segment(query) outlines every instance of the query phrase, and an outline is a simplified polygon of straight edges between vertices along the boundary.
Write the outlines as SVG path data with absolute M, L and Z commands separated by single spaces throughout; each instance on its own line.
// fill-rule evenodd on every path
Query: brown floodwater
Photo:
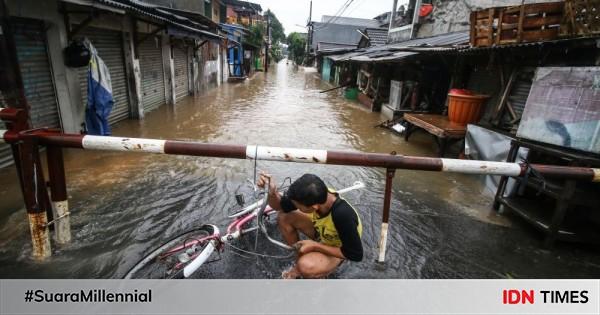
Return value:
M 114 153 L 68 150 L 65 156 L 73 240 L 69 245 L 53 247 L 53 256 L 44 262 L 32 261 L 28 226 L 14 168 L 0 169 L 0 276 L 6 278 L 119 278 L 147 252 L 167 238 L 208 222 L 226 228 L 228 211 L 236 204 L 234 194 L 253 194 L 246 180 L 254 178 L 254 165 L 252 161 L 130 153 Z M 270 172 L 280 182 L 286 177 L 296 178 L 307 172 L 318 174 L 330 187 L 341 188 L 360 180 L 366 183 L 366 189 L 349 193 L 346 197 L 360 212 L 364 227 L 363 242 L 365 256 L 362 262 L 345 264 L 334 276 L 340 278 L 494 278 L 517 277 L 529 278 L 598 277 L 600 273 L 600 254 L 592 248 L 561 243 L 552 251 L 541 250 L 542 236 L 516 218 L 498 215 L 491 210 L 492 194 L 484 189 L 480 176 L 399 170 L 394 179 L 387 257 L 385 264 L 376 263 L 383 200 L 384 174 L 383 169 L 258 161 L 256 170 Z M 240 84 L 225 84 L 196 97 L 189 97 L 175 106 L 164 106 L 146 115 L 145 119 L 124 121 L 114 126 L 113 135 L 118 136 L 189 140 L 226 144 L 245 144 L 387 153 L 394 151 L 407 155 L 435 156 L 433 140 L 425 134 L 415 134 L 409 143 L 389 131 L 373 127 L 384 120 L 378 113 L 371 113 L 352 101 L 345 100 L 338 92 L 318 93 L 332 86 L 321 81 L 315 72 L 294 69 L 284 61 L 271 68 L 268 74 L 258 73 L 252 79 Z M 220 278 L 276 278 L 292 261 L 239 255 L 228 249 L 221 257 L 198 273 L 197 277 Z M 257 250 L 272 255 L 282 254 L 260 237 Z M 254 234 L 235 245 L 254 251 Z

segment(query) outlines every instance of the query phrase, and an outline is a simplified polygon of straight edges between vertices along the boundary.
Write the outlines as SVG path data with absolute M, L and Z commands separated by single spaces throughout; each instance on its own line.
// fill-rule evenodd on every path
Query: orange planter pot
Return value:
M 490 97 L 486 95 L 460 95 L 452 93 L 448 94 L 449 99 L 448 106 L 448 117 L 451 122 L 457 123 L 463 125 L 474 123 L 479 121 L 483 112 L 484 103 Z

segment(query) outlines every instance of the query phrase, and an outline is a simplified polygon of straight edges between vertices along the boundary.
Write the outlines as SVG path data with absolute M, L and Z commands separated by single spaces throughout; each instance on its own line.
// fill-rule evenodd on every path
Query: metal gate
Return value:
M 181 47 L 173 46 L 174 69 L 175 71 L 175 83 L 176 101 L 178 101 L 189 94 L 189 74 L 190 72 L 188 58 L 187 47 Z
M 165 103 L 165 89 L 162 54 L 162 49 L 160 43 L 156 41 L 156 37 L 152 37 L 147 39 L 139 45 L 139 52 L 141 73 L 142 103 L 145 114 L 157 108 Z
M 52 71 L 47 53 L 46 32 L 43 22 L 38 20 L 19 18 L 12 18 L 11 20 L 19 64 L 26 98 L 30 107 L 30 115 L 33 128 L 47 127 L 54 128 L 61 128 L 60 118 L 52 75 Z M 2 145 L 0 148 L 0 167 L 6 166 L 12 163 L 12 153 L 8 145 Z
M 122 35 L 120 31 L 107 30 L 87 27 L 79 36 L 88 38 L 96 49 L 99 55 L 102 59 L 109 69 L 112 85 L 114 105 L 111 113 L 109 117 L 109 122 L 111 125 L 130 117 L 130 108 L 126 75 L 122 43 Z M 87 106 L 87 67 L 79 68 L 79 73 L 80 87 L 83 99 L 83 106 Z

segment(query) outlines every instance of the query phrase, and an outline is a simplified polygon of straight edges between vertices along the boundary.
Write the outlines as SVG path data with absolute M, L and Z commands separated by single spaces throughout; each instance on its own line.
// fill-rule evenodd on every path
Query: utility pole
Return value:
M 310 52 L 310 48 L 312 43 L 312 0 L 310 2 L 309 17 L 307 25 L 308 26 L 307 35 L 306 52 L 306 56 L 308 56 Z
M 271 39 L 271 32 L 270 19 L 270 15 L 271 14 L 267 13 L 267 41 L 265 47 L 265 73 L 269 72 L 268 71 L 269 63 L 269 50 Z
M 393 24 L 396 17 L 397 7 L 397 0 L 393 0 L 393 5 L 391 13 L 389 20 L 389 25 L 388 34 L 394 28 L 394 24 Z

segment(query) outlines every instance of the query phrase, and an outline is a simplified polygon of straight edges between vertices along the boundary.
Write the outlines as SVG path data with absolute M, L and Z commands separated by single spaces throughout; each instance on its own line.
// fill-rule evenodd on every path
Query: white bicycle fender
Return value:
M 215 243 L 218 242 L 215 240 L 211 240 L 204 250 L 203 250 L 201 254 L 192 261 L 189 265 L 184 268 L 183 273 L 184 278 L 188 278 L 190 276 L 200 267 L 205 263 L 212 254 L 214 251 L 216 247 Z

